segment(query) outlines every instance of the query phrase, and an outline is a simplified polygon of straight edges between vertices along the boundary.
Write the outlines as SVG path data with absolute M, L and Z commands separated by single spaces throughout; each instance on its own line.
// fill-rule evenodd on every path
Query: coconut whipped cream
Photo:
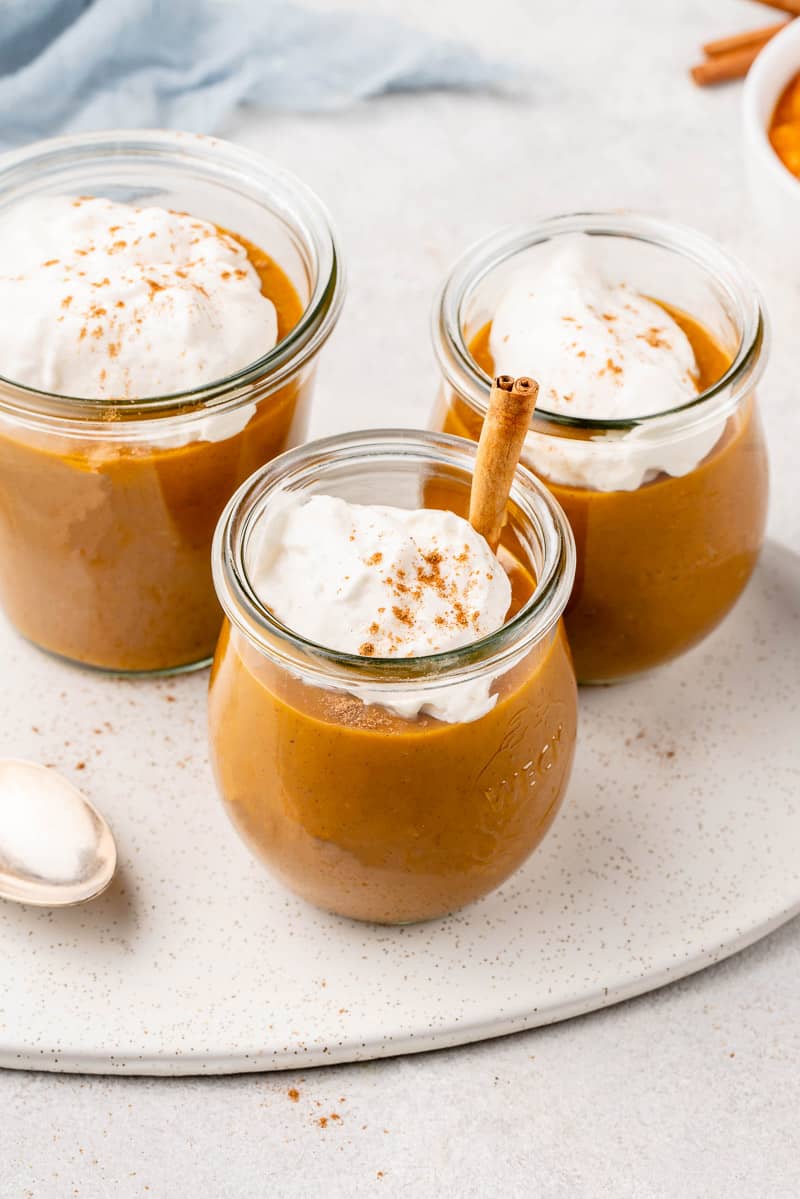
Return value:
M 261 294 L 261 282 L 242 245 L 205 220 L 155 207 L 137 207 L 100 198 L 55 196 L 26 200 L 0 215 L 0 373 L 15 382 L 49 392 L 92 399 L 144 398 L 201 388 L 251 364 L 277 343 L 277 316 L 273 303 Z
M 522 271 L 503 295 L 493 317 L 489 346 L 497 373 L 532 375 L 540 384 L 540 408 L 577 419 L 621 420 L 667 413 L 686 404 L 698 394 L 698 369 L 691 343 L 673 318 L 658 304 L 607 276 L 592 254 L 592 239 L 583 233 L 558 238 L 544 267 L 535 274 Z M 657 429 L 645 424 L 621 433 L 609 432 L 584 441 L 532 433 L 527 438 L 523 457 L 534 470 L 556 483 L 605 490 L 633 490 L 662 471 L 678 476 L 693 470 L 718 440 L 725 422 L 686 437 L 679 432 L 680 418 L 665 417 Z
M 85 861 L 95 844 L 95 831 L 92 818 L 79 792 L 64 785 L 64 781 L 45 768 L 7 758 L 0 767 L 0 869 L 52 882 L 73 882 L 80 878 Z
M 418 657 L 458 649 L 502 627 L 512 599 L 509 578 L 484 539 L 462 518 L 449 511 L 358 505 L 331 496 L 279 493 L 260 520 L 248 549 L 248 574 L 256 594 L 280 621 L 307 639 L 330 649 L 367 657 Z M 384 688 L 357 683 L 351 692 L 366 703 L 378 703 L 409 719 L 421 711 L 450 722 L 475 720 L 493 707 L 497 697 L 489 694 L 492 679 L 427 688 L 416 685 L 402 693 L 393 689 L 390 701 Z

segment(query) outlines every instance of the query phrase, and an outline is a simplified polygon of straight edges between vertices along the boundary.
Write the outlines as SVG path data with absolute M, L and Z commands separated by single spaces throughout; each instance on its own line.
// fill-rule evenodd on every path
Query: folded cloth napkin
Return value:
M 385 92 L 439 87 L 476 88 L 499 83 L 501 64 L 488 62 L 462 43 L 421 33 L 398 22 L 364 13 L 307 9 L 279 0 L 0 0 L 0 145 L 9 146 L 58 133 L 115 127 L 174 127 L 199 132 L 214 132 L 239 102 L 248 102 L 273 108 L 315 111 L 337 108 Z

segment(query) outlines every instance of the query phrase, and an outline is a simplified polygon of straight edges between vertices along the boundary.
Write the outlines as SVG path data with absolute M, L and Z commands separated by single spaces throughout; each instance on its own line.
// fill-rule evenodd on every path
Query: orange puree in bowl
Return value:
M 777 104 L 771 119 L 769 130 L 770 141 L 777 154 L 789 171 L 800 179 L 800 73 L 798 73 L 785 88 Z
M 216 522 L 231 493 L 254 469 L 301 439 L 311 381 L 307 373 L 262 399 L 244 430 L 219 441 L 199 440 L 169 447 L 114 439 L 115 421 L 108 421 L 108 435 L 94 440 L 78 431 L 46 431 L 0 420 L 0 599 L 11 621 L 24 636 L 47 650 L 84 664 L 119 671 L 150 671 L 176 668 L 210 658 L 222 622 L 210 571 L 210 546 Z M 300 319 L 304 307 L 292 283 L 268 254 L 239 237 L 262 281 L 262 291 L 276 305 L 279 338 L 284 338 Z

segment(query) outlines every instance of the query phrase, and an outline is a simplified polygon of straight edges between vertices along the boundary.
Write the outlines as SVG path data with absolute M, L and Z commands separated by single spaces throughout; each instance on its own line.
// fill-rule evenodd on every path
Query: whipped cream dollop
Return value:
M 685 333 L 663 307 L 604 273 L 593 250 L 591 236 L 573 233 L 554 240 L 542 269 L 521 271 L 503 295 L 493 317 L 489 345 L 496 373 L 533 375 L 540 383 L 540 408 L 562 415 L 604 421 L 665 414 L 691 401 L 698 393 L 698 370 L 693 349 Z M 604 490 L 633 490 L 662 471 L 678 476 L 692 471 L 720 437 L 725 421 L 686 437 L 680 430 L 681 418 L 665 417 L 659 428 L 646 423 L 630 431 L 602 433 L 584 441 L 531 432 L 526 439 L 524 459 L 538 473 L 557 483 Z
M 487 543 L 465 520 L 449 511 L 352 504 L 331 496 L 278 493 L 261 516 L 248 546 L 247 571 L 256 594 L 281 622 L 305 638 L 327 648 L 365 657 L 418 657 L 453 650 L 477 640 L 503 626 L 511 601 L 510 580 Z M 449 722 L 473 721 L 491 709 L 497 698 L 490 694 L 491 678 L 437 686 L 424 683 L 388 688 L 358 682 L 346 689 L 366 703 L 377 703 L 408 719 L 422 711 Z
M 136 207 L 102 198 L 36 197 L 0 213 L 0 374 L 15 382 L 49 392 L 91 399 L 146 398 L 199 388 L 217 381 L 257 360 L 277 343 L 276 307 L 261 292 L 261 281 L 243 246 L 205 220 L 155 207 Z M 242 428 L 249 416 L 231 413 Z

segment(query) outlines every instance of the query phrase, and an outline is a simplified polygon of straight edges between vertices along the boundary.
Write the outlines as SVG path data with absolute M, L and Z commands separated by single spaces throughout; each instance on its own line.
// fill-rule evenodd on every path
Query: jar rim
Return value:
M 707 271 L 723 288 L 737 310 L 740 330 L 739 343 L 731 364 L 721 378 L 684 404 L 658 412 L 617 419 L 574 417 L 537 406 L 533 419 L 538 427 L 545 424 L 590 432 L 627 431 L 669 420 L 674 433 L 674 418 L 686 417 L 685 428 L 706 420 L 711 407 L 717 416 L 734 410 L 745 391 L 750 391 L 764 371 L 770 335 L 768 318 L 759 290 L 741 263 L 712 239 L 690 227 L 633 211 L 577 212 L 543 219 L 531 225 L 507 227 L 480 240 L 467 249 L 452 267 L 438 293 L 432 312 L 432 336 L 436 357 L 447 383 L 482 416 L 486 411 L 492 380 L 473 358 L 466 341 L 462 316 L 463 305 L 478 283 L 499 265 L 533 246 L 567 234 L 578 233 L 640 241 L 681 255 Z
M 259 598 L 249 580 L 245 559 L 249 536 L 271 496 L 284 491 L 301 491 L 310 478 L 320 479 L 326 467 L 340 467 L 341 463 L 406 459 L 473 471 L 476 443 L 446 434 L 391 428 L 342 434 L 314 441 L 280 455 L 250 476 L 230 499 L 218 523 L 212 548 L 212 569 L 218 598 L 228 619 L 260 650 L 286 666 L 302 655 L 303 668 L 325 679 L 338 672 L 361 681 L 410 686 L 416 681 L 430 685 L 432 673 L 448 684 L 483 674 L 488 666 L 500 667 L 544 637 L 559 621 L 570 596 L 575 572 L 575 546 L 572 531 L 560 506 L 540 481 L 521 464 L 516 471 L 510 498 L 541 539 L 543 561 L 533 593 L 517 614 L 492 633 L 457 649 L 409 658 L 369 657 L 338 651 L 309 640 L 279 620 Z
M 313 190 L 293 173 L 260 154 L 223 139 L 195 133 L 154 129 L 108 130 L 45 139 L 0 155 L 0 196 L 4 200 L 11 189 L 20 189 L 46 172 L 106 158 L 113 159 L 158 157 L 209 171 L 207 177 L 223 179 L 230 188 L 238 178 L 264 188 L 263 204 L 272 193 L 275 215 L 286 222 L 313 257 L 314 277 L 311 294 L 298 323 L 265 354 L 226 376 L 198 387 L 161 395 L 127 398 L 98 399 L 46 391 L 0 376 L 0 409 L 32 415 L 43 414 L 90 420 L 150 418 L 184 412 L 190 408 L 219 408 L 241 399 L 241 390 L 269 380 L 270 390 L 279 386 L 319 349 L 332 330 L 344 302 L 345 278 L 338 236 L 327 209 Z M 291 206 L 292 220 L 288 221 L 287 206 Z

